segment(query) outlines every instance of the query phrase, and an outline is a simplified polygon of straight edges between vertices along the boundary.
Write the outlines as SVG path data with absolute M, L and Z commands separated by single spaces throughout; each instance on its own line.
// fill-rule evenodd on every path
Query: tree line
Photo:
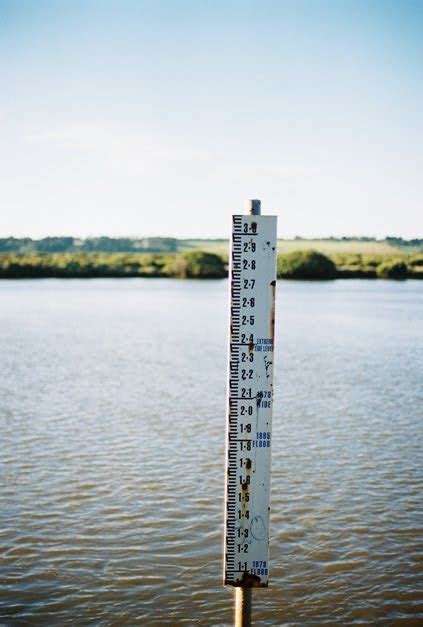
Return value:
M 47 237 L 36 240 L 31 238 L 16 238 L 12 237 L 4 238 L 0 238 L 0 253 L 60 253 L 83 252 L 108 252 L 112 253 L 127 252 L 170 252 L 177 252 L 177 239 L 168 237 L 124 238 L 114 238 L 103 236 L 102 237 L 88 238 L 83 239 L 72 237 Z

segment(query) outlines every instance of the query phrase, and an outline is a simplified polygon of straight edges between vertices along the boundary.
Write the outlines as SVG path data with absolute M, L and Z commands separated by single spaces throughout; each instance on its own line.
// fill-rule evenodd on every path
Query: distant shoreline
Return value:
M 57 279 L 138 278 L 222 279 L 228 276 L 228 255 L 220 255 L 204 251 L 195 250 L 182 253 L 155 254 L 137 253 L 0 253 L 0 280 L 53 278 Z M 405 255 L 332 254 L 326 255 L 314 250 L 301 250 L 278 255 L 277 266 L 278 278 L 294 280 L 375 279 L 423 279 L 423 254 Z
M 147 279 L 185 281 L 195 281 L 202 282 L 227 280 L 228 277 L 214 278 L 185 278 L 177 277 L 130 275 L 118 275 L 114 276 L 109 274 L 102 276 L 98 275 L 86 276 L 77 275 L 73 276 L 61 276 L 57 275 L 43 276 L 22 276 L 18 277 L 14 276 L 0 276 L 0 281 L 6 282 L 17 281 L 63 280 L 67 281 L 84 280 L 88 281 L 102 279 Z M 416 273 L 409 275 L 402 279 L 395 279 L 387 277 L 354 276 L 341 274 L 330 279 L 317 279 L 302 277 L 291 278 L 283 277 L 277 277 L 277 281 L 302 282 L 328 282 L 342 280 L 388 281 L 386 280 L 401 282 L 412 280 L 423 280 L 423 273 Z

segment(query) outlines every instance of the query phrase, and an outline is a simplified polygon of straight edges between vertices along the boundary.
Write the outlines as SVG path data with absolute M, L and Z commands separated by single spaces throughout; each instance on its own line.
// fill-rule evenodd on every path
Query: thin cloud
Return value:
M 83 124 L 36 132 L 27 135 L 27 140 L 33 142 L 60 146 L 66 150 L 94 157 L 99 162 L 115 173 L 131 176 L 160 174 L 163 169 L 167 167 L 189 166 L 208 159 L 207 153 L 185 146 L 168 145 L 159 141 L 151 139 L 138 133 L 125 133 L 109 128 L 88 124 Z
M 123 132 L 118 129 L 91 124 L 76 124 L 54 129 L 49 129 L 31 133 L 25 137 L 29 142 L 54 145 L 75 153 L 89 156 L 106 168 L 112 173 L 125 176 L 161 176 L 169 170 L 185 175 L 212 175 L 216 180 L 237 182 L 253 181 L 256 186 L 279 180 L 288 181 L 299 181 L 320 175 L 320 168 L 316 166 L 302 166 L 265 163 L 244 163 L 238 159 L 236 155 L 228 156 L 215 155 L 208 151 L 190 146 L 170 144 L 137 132 Z

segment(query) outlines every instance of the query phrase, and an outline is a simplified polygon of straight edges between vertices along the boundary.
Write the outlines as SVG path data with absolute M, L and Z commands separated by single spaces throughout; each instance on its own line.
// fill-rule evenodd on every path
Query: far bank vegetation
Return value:
M 228 255 L 198 250 L 192 250 L 180 253 L 156 253 L 68 252 L 58 252 L 0 253 L 0 278 L 6 279 L 43 278 L 101 278 L 160 277 L 190 279 L 221 279 L 227 277 L 228 267 Z M 337 278 L 359 278 L 368 279 L 379 278 L 400 280 L 410 278 L 423 278 L 423 254 L 397 255 L 333 254 L 329 255 L 313 250 L 298 250 L 290 253 L 278 255 L 277 266 L 278 278 L 298 280 L 331 280 Z

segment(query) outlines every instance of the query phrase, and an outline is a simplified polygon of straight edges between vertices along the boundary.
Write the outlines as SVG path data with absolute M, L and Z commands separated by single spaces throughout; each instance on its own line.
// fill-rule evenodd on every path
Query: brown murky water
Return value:
M 227 283 L 149 280 L 47 281 L 0 282 L 0 621 L 6 625 L 47 624 L 230 625 L 232 602 L 231 591 L 221 587 L 221 574 L 226 362 Z M 339 281 L 326 283 L 277 283 L 277 307 L 271 534 L 271 587 L 253 593 L 256 625 L 358 624 L 417 625 L 423 622 L 422 575 L 422 348 L 423 282 Z

